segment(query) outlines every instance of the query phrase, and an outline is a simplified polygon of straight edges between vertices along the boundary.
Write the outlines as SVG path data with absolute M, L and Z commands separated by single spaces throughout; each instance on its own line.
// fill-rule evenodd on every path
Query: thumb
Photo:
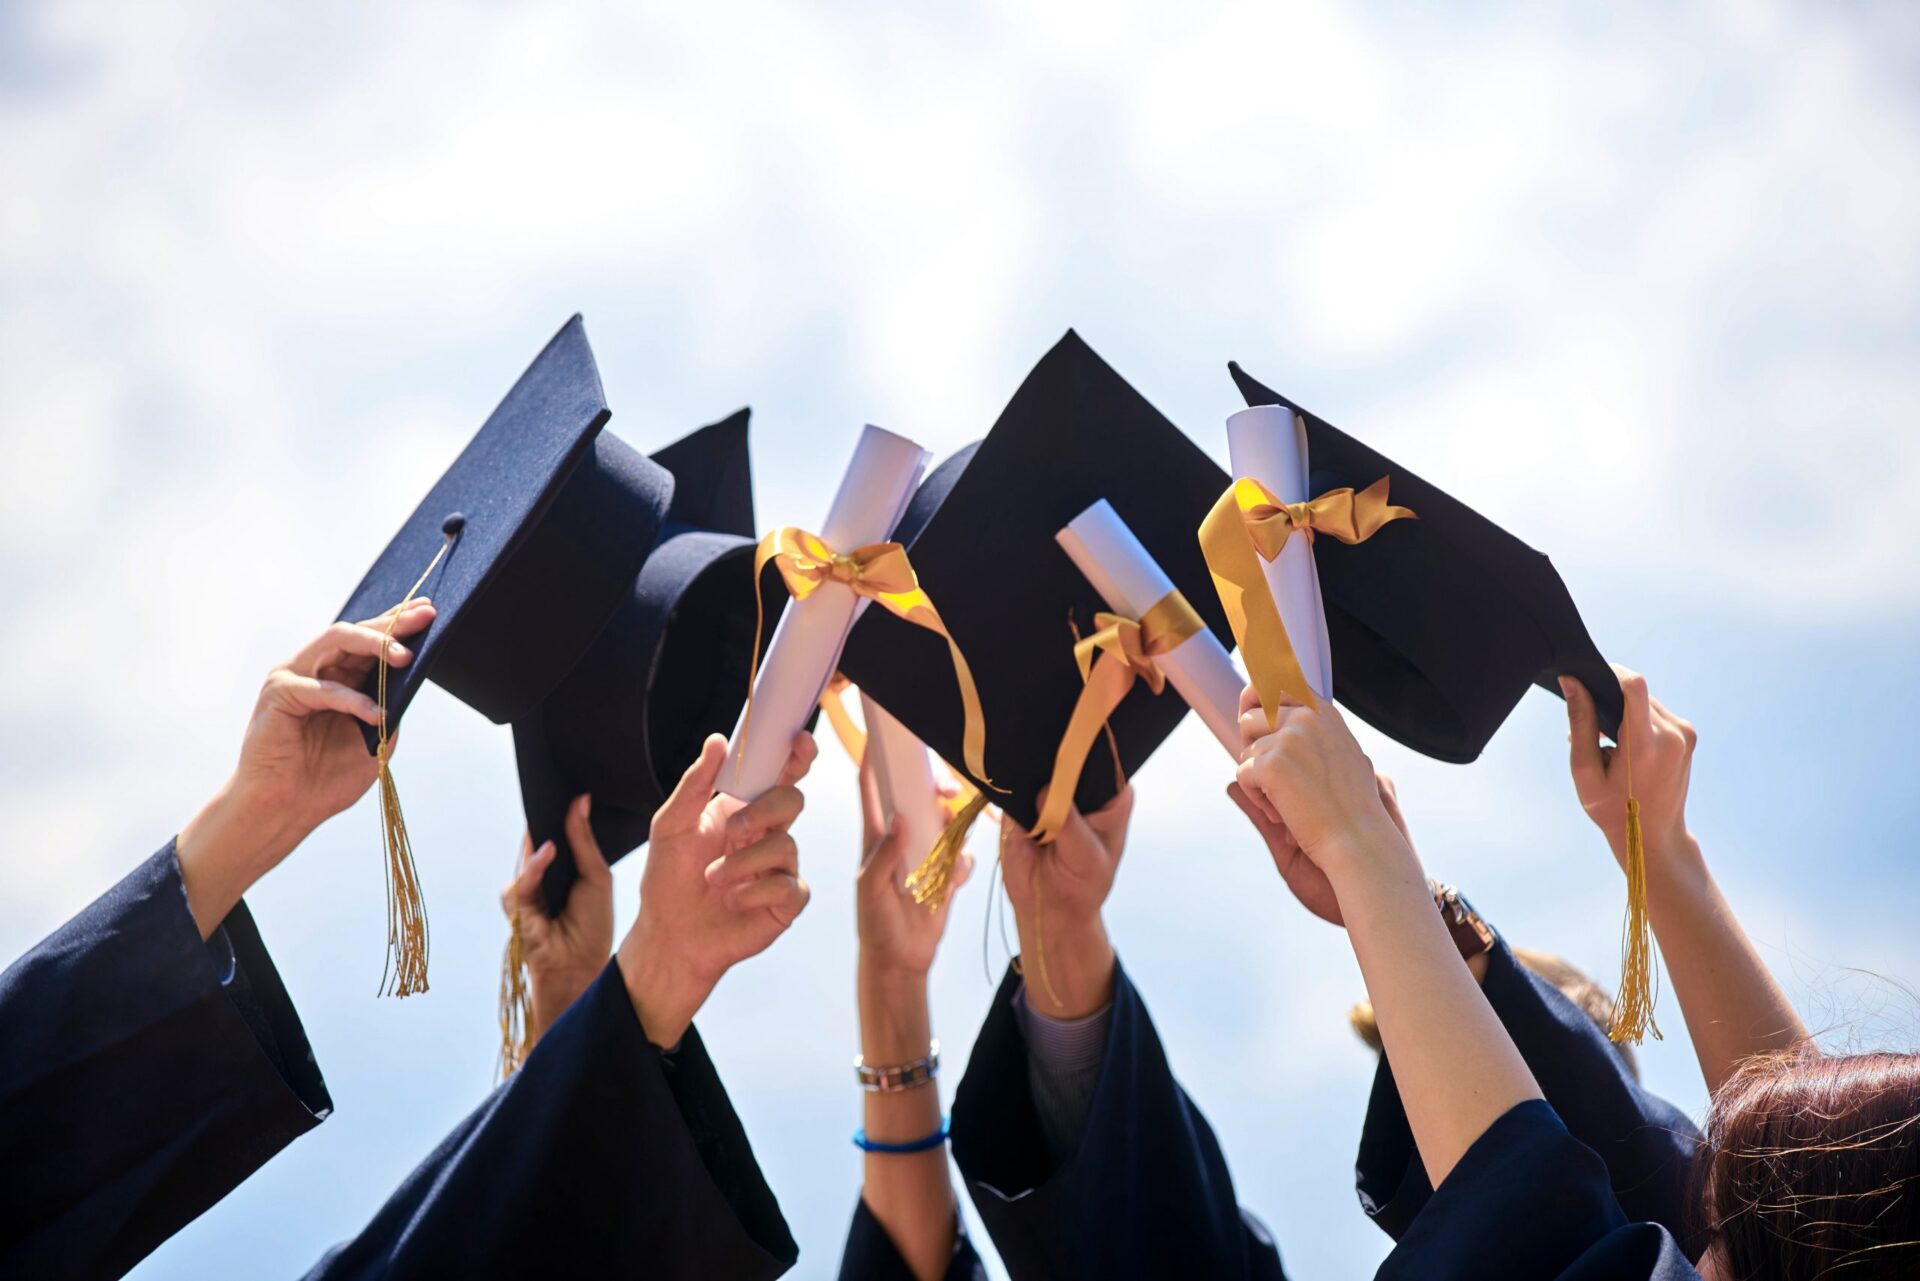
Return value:
M 581 880 L 596 885 L 607 883 L 610 879 L 610 869 L 600 849 L 590 820 L 591 795 L 582 794 L 569 806 L 564 825 L 573 856 L 575 866 Z
M 652 828 L 654 836 L 681 834 L 695 829 L 708 802 L 714 795 L 720 772 L 728 758 L 728 745 L 724 735 L 712 734 L 703 742 L 700 754 L 687 770 L 669 798 L 655 813 Z

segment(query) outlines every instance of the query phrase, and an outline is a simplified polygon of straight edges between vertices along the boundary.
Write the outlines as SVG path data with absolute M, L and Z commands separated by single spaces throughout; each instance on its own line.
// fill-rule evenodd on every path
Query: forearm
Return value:
M 946 1150 L 943 1144 L 915 1153 L 865 1153 L 863 1163 L 863 1199 L 916 1277 L 935 1281 L 945 1272 L 957 1232 L 957 1210 L 948 1172 Z M 932 1037 L 925 974 L 882 970 L 863 959 L 857 975 L 862 1059 L 871 1066 L 897 1066 L 915 1061 L 928 1053 Z M 868 1139 L 885 1143 L 907 1143 L 937 1132 L 941 1123 L 941 1100 L 937 1081 L 896 1093 L 865 1092 L 862 1119 Z
M 1037 1011 L 1055 1019 L 1079 1019 L 1108 1006 L 1114 997 L 1115 954 L 1100 916 L 1072 922 L 1051 919 L 1042 924 L 1030 916 L 1016 913 L 1020 950 L 1020 965 L 1030 1004 Z
M 1754 1055 L 1789 1048 L 1808 1039 L 1807 1030 L 1766 967 L 1710 873 L 1696 841 L 1688 836 L 1675 851 L 1648 850 L 1650 920 L 1709 1090 L 1717 1090 L 1742 1060 Z
M 1359 963 L 1412 1133 L 1433 1184 L 1437 1186 L 1478 1137 L 1513 1106 L 1542 1095 L 1518 1050 L 1492 1010 L 1441 921 L 1419 865 L 1396 834 L 1378 833 L 1357 836 L 1369 846 L 1365 854 L 1347 859 L 1335 882 L 1341 911 Z
M 190 910 L 202 938 L 209 938 L 253 884 L 286 857 L 308 833 L 230 781 L 181 830 L 176 841 L 176 854 Z

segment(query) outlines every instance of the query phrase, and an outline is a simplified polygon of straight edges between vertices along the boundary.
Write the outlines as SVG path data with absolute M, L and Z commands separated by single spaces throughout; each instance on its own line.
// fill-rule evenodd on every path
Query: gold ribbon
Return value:
M 963 760 L 973 776 L 990 784 L 984 764 L 984 717 L 978 693 L 964 656 L 919 582 L 903 546 L 890 542 L 872 543 L 843 555 L 814 534 L 791 526 L 772 531 L 760 541 L 755 557 L 756 629 L 747 702 L 741 730 L 743 743 L 750 721 L 765 614 L 758 592 L 759 576 L 769 562 L 775 565 L 794 600 L 803 600 L 828 582 L 842 582 L 858 596 L 874 601 L 905 621 L 938 634 L 947 642 L 964 711 Z
M 851 687 L 851 681 L 843 674 L 836 672 L 830 680 L 820 699 L 820 706 L 840 744 L 857 767 L 863 762 L 867 738 L 866 733 L 854 720 L 844 701 L 845 692 Z
M 1201 524 L 1198 541 L 1270 727 L 1283 694 L 1305 707 L 1319 704 L 1303 673 L 1266 580 L 1262 562 L 1275 560 L 1290 537 L 1299 532 L 1310 540 L 1323 533 L 1350 544 L 1364 542 L 1385 525 L 1399 519 L 1418 519 L 1412 510 L 1388 503 L 1389 478 L 1384 476 L 1362 492 L 1340 487 L 1303 503 L 1285 504 L 1256 479 L 1239 478 L 1224 492 Z
M 1074 656 L 1084 683 L 1057 751 L 1045 805 L 1031 833 L 1042 845 L 1053 840 L 1067 820 L 1086 760 L 1098 735 L 1107 730 L 1108 719 L 1138 679 L 1144 679 L 1155 695 L 1163 691 L 1165 678 L 1155 658 L 1172 650 L 1204 628 L 1204 622 L 1177 588 L 1150 607 L 1138 621 L 1105 611 L 1095 615 L 1096 632 L 1075 641 Z M 1115 747 L 1116 775 L 1124 784 Z

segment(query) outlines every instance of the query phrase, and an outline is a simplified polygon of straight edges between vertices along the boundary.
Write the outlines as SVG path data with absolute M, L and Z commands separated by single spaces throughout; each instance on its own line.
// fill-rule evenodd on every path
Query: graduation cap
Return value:
M 542 701 L 514 722 L 515 749 L 529 830 L 534 846 L 552 839 L 558 851 L 542 882 L 550 912 L 559 910 L 577 873 L 563 827 L 567 806 L 580 793 L 592 794 L 591 824 L 603 856 L 614 861 L 646 842 L 652 817 L 710 734 L 730 731 L 745 701 L 755 622 L 753 556 L 756 543 L 748 438 L 749 410 L 695 431 L 651 456 L 674 479 L 672 504 L 652 552 L 622 591 L 612 617 L 584 655 Z M 777 617 L 787 593 L 771 587 L 763 596 L 769 617 Z
M 1385 524 L 1361 547 L 1320 539 L 1313 548 L 1332 652 L 1335 698 L 1376 728 L 1413 749 L 1452 763 L 1473 761 L 1531 684 L 1560 696 L 1559 676 L 1573 676 L 1592 693 L 1601 730 L 1619 742 L 1625 701 L 1617 679 L 1588 634 L 1565 584 L 1545 556 L 1430 483 L 1269 389 L 1231 362 L 1228 369 L 1248 404 L 1290 408 L 1306 424 L 1310 494 L 1348 487 L 1358 491 L 1387 476 L 1394 502 L 1412 509 L 1419 519 Z M 1609 1034 L 1617 1041 L 1638 1041 L 1652 1025 L 1651 931 L 1646 913 L 1644 855 L 1636 801 L 1629 797 L 1627 827 L 1629 903 L 1623 945 L 1622 981 Z
M 495 722 L 509 722 L 533 709 L 582 658 L 622 601 L 665 519 L 674 488 L 672 474 L 603 429 L 610 416 L 582 319 L 575 314 L 542 350 L 374 563 L 339 614 L 342 619 L 370 619 L 414 596 L 431 595 L 437 611 L 431 627 L 408 642 L 415 659 L 403 669 L 380 663 L 366 691 L 382 700 L 382 724 L 368 730 L 369 747 L 379 756 L 383 825 L 388 857 L 391 985 L 384 976 L 381 989 L 403 996 L 426 988 L 426 927 L 415 870 L 387 760 L 391 736 L 423 681 L 431 679 Z
M 1216 635 L 1233 643 L 1193 532 L 1228 480 L 1225 473 L 1070 330 L 1030 372 L 984 440 L 947 460 L 924 481 L 895 532 L 973 668 L 989 729 L 986 762 L 991 781 L 967 774 L 1017 821 L 1031 829 L 1038 815 L 1036 795 L 1052 776 L 1055 753 L 1085 684 L 1074 656 L 1076 624 L 1083 632 L 1106 603 L 1055 540 L 1056 532 L 1095 501 L 1106 498 Z M 867 610 L 854 627 L 840 662 L 846 676 L 951 764 L 962 761 L 963 708 L 951 682 L 927 678 L 947 661 L 943 642 L 878 610 Z M 1135 773 L 1188 710 L 1178 695 L 1156 696 L 1137 683 L 1109 717 L 1121 772 Z M 1081 771 L 1074 802 L 1086 813 L 1105 805 L 1121 786 L 1113 771 L 1092 766 Z
M 1334 696 L 1359 717 L 1398 742 L 1445 762 L 1474 761 L 1531 684 L 1559 695 L 1558 676 L 1572 675 L 1593 692 L 1602 728 L 1614 735 L 1624 706 L 1617 681 L 1591 639 L 1565 586 L 1548 558 L 1442 490 L 1254 380 L 1235 363 L 1228 367 L 1248 405 L 1278 405 L 1291 410 L 1307 425 L 1310 494 L 1346 487 L 1361 491 L 1387 476 L 1393 502 L 1410 508 L 1419 519 L 1387 524 L 1360 546 L 1322 538 L 1313 545 L 1333 661 Z

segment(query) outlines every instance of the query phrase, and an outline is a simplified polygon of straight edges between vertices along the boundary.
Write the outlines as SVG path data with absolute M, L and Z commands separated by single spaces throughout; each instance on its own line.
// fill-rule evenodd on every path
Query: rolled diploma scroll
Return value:
M 1135 619 L 1175 589 L 1174 584 L 1104 498 L 1090 506 L 1056 534 L 1057 541 L 1114 612 Z M 1227 650 L 1209 629 L 1204 628 L 1174 649 L 1154 659 L 1168 680 L 1236 759 L 1242 746 L 1237 717 L 1240 694 L 1246 683 Z
M 1304 430 L 1291 407 L 1269 405 L 1244 408 L 1226 420 L 1232 475 L 1260 481 L 1285 504 L 1308 501 L 1308 450 Z M 1332 696 L 1331 661 L 1323 604 L 1310 539 L 1297 535 L 1289 539 L 1275 560 L 1262 562 L 1267 581 L 1305 680 L 1322 699 Z
M 721 776 L 719 790 L 743 800 L 753 800 L 777 783 L 795 735 L 810 717 L 837 665 L 859 605 L 870 604 L 841 582 L 824 582 L 804 600 L 789 601 L 764 652 L 752 698 L 750 724 L 746 707 L 732 737 L 732 755 Z M 862 546 L 887 540 L 910 500 L 931 455 L 914 442 L 870 424 L 864 428 L 819 536 L 839 553 L 848 554 Z
M 926 746 L 914 735 L 863 692 L 861 701 L 867 734 L 867 754 L 872 763 L 886 819 L 900 818 L 909 866 L 916 866 L 931 850 L 948 823 Z

